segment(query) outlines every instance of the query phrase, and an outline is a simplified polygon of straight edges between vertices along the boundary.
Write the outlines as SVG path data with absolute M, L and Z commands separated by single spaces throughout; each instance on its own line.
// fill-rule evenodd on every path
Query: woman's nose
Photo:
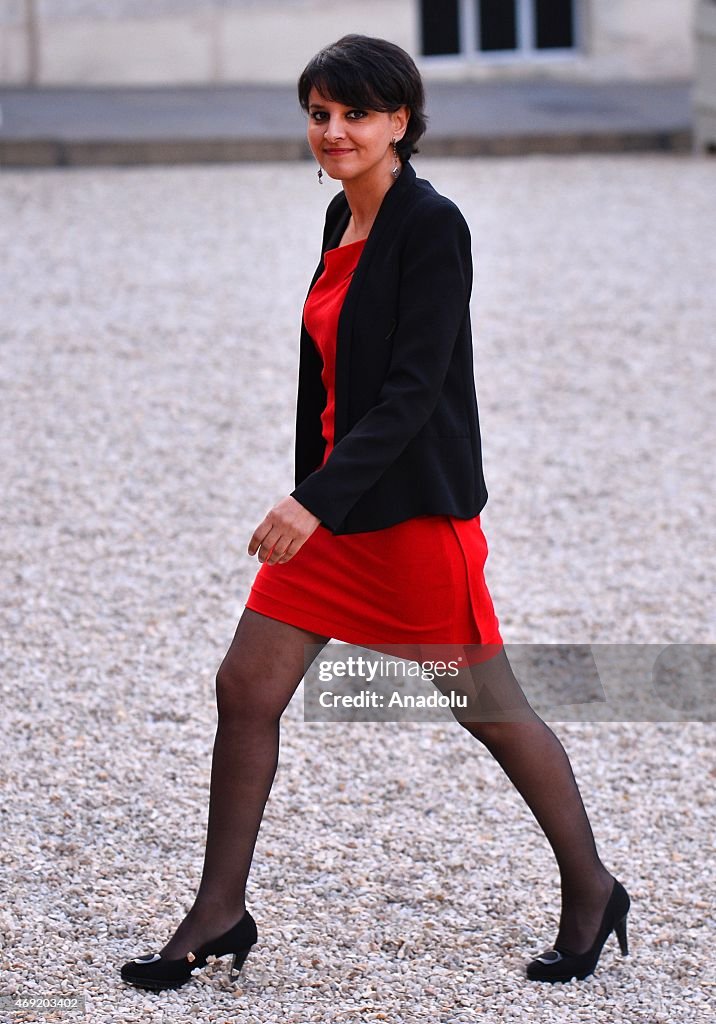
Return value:
M 332 118 L 328 123 L 326 127 L 325 136 L 326 140 L 332 142 L 344 137 L 345 131 L 342 121 L 338 118 Z

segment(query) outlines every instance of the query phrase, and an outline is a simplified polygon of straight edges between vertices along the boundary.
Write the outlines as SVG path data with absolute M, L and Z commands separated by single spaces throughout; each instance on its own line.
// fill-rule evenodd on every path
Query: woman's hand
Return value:
M 254 532 L 248 546 L 248 553 L 252 556 L 258 551 L 259 561 L 271 564 L 286 563 L 293 557 L 322 521 L 290 495 L 271 508 Z

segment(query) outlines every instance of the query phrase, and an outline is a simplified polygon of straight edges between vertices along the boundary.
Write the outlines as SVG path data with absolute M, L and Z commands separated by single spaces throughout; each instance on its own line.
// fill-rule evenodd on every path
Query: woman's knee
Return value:
M 459 725 L 471 734 L 474 738 L 479 740 L 485 745 L 489 747 L 491 743 L 496 742 L 504 732 L 505 723 L 499 723 L 475 720 L 465 721 L 460 720 Z
M 216 674 L 216 688 L 217 702 L 220 716 L 268 720 L 280 718 L 306 671 L 306 644 L 310 642 L 322 647 L 328 639 L 263 615 L 246 608 L 241 616 L 232 642 Z
M 216 674 L 216 697 L 219 716 L 222 720 L 239 719 L 245 720 L 258 719 L 266 721 L 279 719 L 285 707 L 286 701 L 269 680 L 251 671 L 239 661 L 231 661 L 224 659 Z
M 539 720 L 533 710 L 529 707 L 523 707 L 512 712 L 505 712 L 500 715 L 486 715 L 482 717 L 459 721 L 460 725 L 488 748 L 496 748 L 524 737 L 524 724 L 533 724 Z

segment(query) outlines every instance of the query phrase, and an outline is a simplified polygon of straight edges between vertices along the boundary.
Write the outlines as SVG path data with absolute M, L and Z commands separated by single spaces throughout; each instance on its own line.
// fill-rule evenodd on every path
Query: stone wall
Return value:
M 302 66 L 317 49 L 348 31 L 385 36 L 417 55 L 419 48 L 418 0 L 4 0 L 0 5 L 0 81 L 7 84 L 70 85 L 204 84 L 241 81 L 293 83 Z M 510 78 L 534 75 L 580 79 L 649 78 L 686 78 L 692 73 L 694 0 L 577 0 L 582 53 L 550 59 L 505 61 L 419 60 L 426 78 Z

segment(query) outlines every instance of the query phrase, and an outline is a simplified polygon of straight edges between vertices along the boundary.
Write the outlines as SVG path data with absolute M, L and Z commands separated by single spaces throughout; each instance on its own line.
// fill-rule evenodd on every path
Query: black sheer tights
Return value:
M 561 914 L 555 944 L 565 952 L 584 953 L 594 942 L 615 879 L 600 861 L 592 831 L 569 759 L 559 739 L 531 707 L 513 672 L 503 647 L 495 645 L 488 649 L 492 657 L 461 672 L 457 686 L 468 696 L 469 708 L 453 712 L 465 728 L 488 749 L 528 805 L 551 846 L 558 864 L 561 887 Z M 440 687 L 447 692 L 447 676 Z
M 206 849 L 202 878 L 191 910 L 160 954 L 175 959 L 229 929 L 245 911 L 245 888 L 260 824 L 278 765 L 280 718 L 304 675 L 304 644 L 324 645 L 329 639 L 246 609 L 240 618 L 233 640 L 216 676 L 218 719 L 212 762 Z
M 177 959 L 231 927 L 243 915 L 246 884 L 259 828 L 278 763 L 280 718 L 304 675 L 304 643 L 324 645 L 328 639 L 245 609 L 217 676 L 217 702 L 219 717 L 213 753 L 207 839 L 203 872 L 193 906 L 160 954 Z M 562 908 L 556 944 L 566 951 L 581 953 L 593 943 L 614 880 L 599 859 L 591 829 L 567 755 L 558 738 L 530 707 L 502 649 L 494 648 L 499 652 L 480 664 L 473 665 L 458 685 L 471 696 L 471 719 L 460 710 L 461 724 L 490 751 L 527 803 L 555 852 L 561 879 Z

